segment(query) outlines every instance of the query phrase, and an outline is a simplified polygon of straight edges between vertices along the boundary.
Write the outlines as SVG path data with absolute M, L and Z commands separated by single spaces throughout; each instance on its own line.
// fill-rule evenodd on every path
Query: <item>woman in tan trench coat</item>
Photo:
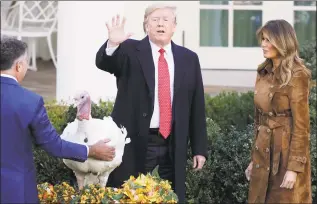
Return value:
M 252 151 L 252 160 L 245 173 L 250 182 L 248 200 L 249 203 L 312 203 L 311 186 L 310 138 L 310 127 L 309 106 L 308 101 L 311 73 L 303 64 L 298 55 L 298 43 L 295 32 L 291 25 L 287 22 L 283 20 L 271 20 L 258 30 L 257 35 L 262 47 L 263 54 L 266 59 L 258 68 L 254 94 L 255 112 L 255 136 Z

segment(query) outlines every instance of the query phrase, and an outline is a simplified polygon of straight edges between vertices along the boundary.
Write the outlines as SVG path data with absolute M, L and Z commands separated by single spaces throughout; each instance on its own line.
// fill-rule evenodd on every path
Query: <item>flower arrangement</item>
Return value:
M 53 186 L 50 184 L 46 183 L 42 183 L 42 184 L 37 185 L 38 193 L 38 197 L 40 201 L 45 201 L 49 203 L 52 203 L 57 202 L 57 196 L 55 191 L 54 190 L 54 186 Z
M 85 186 L 81 191 L 77 191 L 68 184 L 64 182 L 54 186 L 47 183 L 37 185 L 39 194 L 38 196 L 41 203 L 78 203 L 177 203 L 178 199 L 176 194 L 173 191 L 169 182 L 160 178 L 158 172 L 158 166 L 152 172 L 145 175 L 141 174 L 136 178 L 132 176 L 126 181 L 124 183 L 121 188 L 102 187 L 98 184 L 94 185 L 93 184 Z

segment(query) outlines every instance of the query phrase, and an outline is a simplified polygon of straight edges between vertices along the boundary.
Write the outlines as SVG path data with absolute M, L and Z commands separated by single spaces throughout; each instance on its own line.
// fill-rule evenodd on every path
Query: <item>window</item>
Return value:
M 316 1 L 294 1 L 294 5 L 297 6 L 314 6 L 315 8 L 316 4 Z
M 201 9 L 200 12 L 200 45 L 203 46 L 214 46 L 227 47 L 228 45 L 228 11 L 224 10 L 215 10 Z
M 294 26 L 300 46 L 301 46 L 314 39 L 316 39 L 316 1 L 294 1 Z
M 205 47 L 257 47 L 258 43 L 255 34 L 258 28 L 262 27 L 262 1 L 211 1 L 200 1 L 200 46 Z

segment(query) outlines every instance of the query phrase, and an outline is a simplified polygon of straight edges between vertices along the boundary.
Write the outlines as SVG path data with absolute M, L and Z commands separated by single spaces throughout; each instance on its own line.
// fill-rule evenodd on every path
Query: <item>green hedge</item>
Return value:
M 302 59 L 303 57 L 306 66 L 310 69 L 311 69 L 312 73 L 312 77 L 315 81 L 316 79 L 317 69 L 316 60 L 317 42 L 317 38 L 316 40 L 308 43 L 301 47 L 300 51 L 300 55 Z
M 252 125 L 248 125 L 244 130 L 239 131 L 233 127 L 227 134 L 223 134 L 220 132 L 216 133 L 214 140 L 209 148 L 209 160 L 207 160 L 206 165 L 202 171 L 191 171 L 192 160 L 188 160 L 187 170 L 186 187 L 187 191 L 186 196 L 189 202 L 194 203 L 243 203 L 247 200 L 248 184 L 244 174 L 245 169 L 250 161 L 251 138 L 253 137 L 253 129 Z
M 223 132 L 227 132 L 229 130 L 234 127 L 238 130 L 244 130 L 247 125 L 253 123 L 254 119 L 254 111 L 253 92 L 250 91 L 246 93 L 230 92 L 222 92 L 215 97 L 211 97 L 207 95 L 205 96 L 206 102 L 206 117 L 211 118 L 219 125 Z

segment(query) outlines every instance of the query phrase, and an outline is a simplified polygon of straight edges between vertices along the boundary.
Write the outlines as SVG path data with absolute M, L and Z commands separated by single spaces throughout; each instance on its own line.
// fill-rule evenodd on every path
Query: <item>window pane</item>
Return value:
M 211 5 L 228 5 L 228 1 L 222 1 L 208 0 L 201 0 L 200 3 L 200 4 Z
M 262 1 L 233 1 L 233 4 L 236 5 L 262 5 Z
M 213 10 L 201 9 L 200 12 L 200 46 L 220 46 L 224 47 L 228 46 L 228 11 L 226 10 Z
M 308 41 L 312 40 L 316 38 L 316 11 L 295 11 L 294 28 L 296 32 L 297 37 L 300 44 L 301 45 L 302 45 Z
M 316 1 L 294 1 L 294 5 L 297 6 L 316 6 Z
M 256 33 L 257 29 L 261 27 L 262 23 L 262 11 L 260 10 L 235 10 L 234 13 L 234 34 L 233 32 L 234 37 L 233 41 L 234 47 L 254 47 L 258 46 L 258 42 L 256 38 Z

